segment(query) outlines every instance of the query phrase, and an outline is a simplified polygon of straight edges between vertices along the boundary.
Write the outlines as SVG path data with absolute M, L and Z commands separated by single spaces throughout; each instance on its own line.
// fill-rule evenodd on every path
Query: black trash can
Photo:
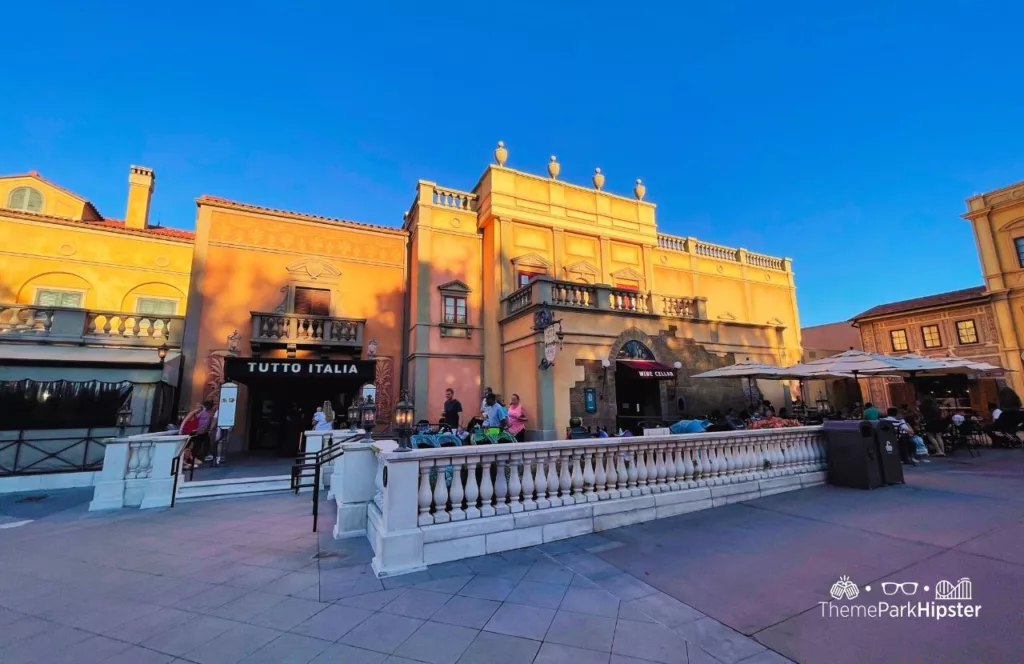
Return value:
M 895 433 L 891 423 L 883 421 L 826 421 L 823 426 L 826 437 L 829 484 L 869 490 L 881 486 L 903 482 L 902 469 L 895 440 Z

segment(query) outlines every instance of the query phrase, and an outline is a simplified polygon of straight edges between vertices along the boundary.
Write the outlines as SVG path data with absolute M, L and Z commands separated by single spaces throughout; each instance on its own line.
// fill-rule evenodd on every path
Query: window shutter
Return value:
M 60 294 L 60 306 L 71 308 L 81 308 L 82 294 L 73 292 L 64 292 Z
M 40 192 L 35 189 L 28 189 L 28 198 L 26 210 L 30 212 L 34 212 L 38 213 L 42 212 L 43 202 L 43 198 Z
M 177 302 L 170 300 L 157 298 L 137 298 L 137 313 L 148 315 L 165 316 L 175 315 Z
M 59 293 L 52 291 L 38 291 L 36 295 L 36 304 L 42 306 L 59 306 Z
M 331 294 L 329 290 L 297 287 L 295 290 L 294 313 L 304 315 L 328 316 L 330 311 L 330 298 Z
M 28 188 L 22 187 L 16 189 L 11 192 L 9 199 L 8 208 L 16 210 L 21 210 L 25 209 L 28 192 Z

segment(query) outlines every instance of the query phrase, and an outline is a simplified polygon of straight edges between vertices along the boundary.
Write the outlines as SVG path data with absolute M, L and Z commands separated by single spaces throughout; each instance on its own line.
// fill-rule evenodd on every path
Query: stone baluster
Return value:
M 757 478 L 756 469 L 756 460 L 753 447 L 749 442 L 743 446 L 744 472 L 744 476 L 746 480 L 753 480 Z
M 650 489 L 647 486 L 648 474 L 644 448 L 633 445 L 634 453 L 634 461 L 632 465 L 635 473 L 635 483 L 638 488 L 641 495 L 650 493 Z
M 512 513 L 516 513 L 524 511 L 525 507 L 522 501 L 522 483 L 520 473 L 521 469 L 524 468 L 522 461 L 524 456 L 520 453 L 510 455 L 509 470 L 510 468 L 509 483 L 509 508 Z
M 562 505 L 568 505 L 574 502 L 571 495 L 572 479 L 570 473 L 571 462 L 570 457 L 571 452 L 568 450 L 561 450 L 559 454 L 559 464 L 558 485 L 559 489 L 558 494 L 561 500 Z
M 481 504 L 480 511 L 482 517 L 489 517 L 495 515 L 495 509 L 492 505 L 492 500 L 494 491 L 491 476 L 491 469 L 494 456 L 485 456 L 481 458 L 481 479 L 480 494 Z
M 445 475 L 445 468 L 447 464 L 447 460 L 439 460 L 435 459 L 434 465 L 436 477 L 433 496 L 435 509 L 434 512 L 434 523 L 446 523 L 451 521 L 451 515 L 447 510 L 447 506 L 449 495 L 447 483 Z
M 139 316 L 132 317 L 132 321 L 131 336 L 138 338 L 140 335 L 140 328 L 142 320 Z M 151 329 L 151 322 L 147 320 L 147 332 L 146 336 L 152 336 Z
M 477 476 L 477 470 L 479 467 L 479 461 L 475 458 L 470 458 L 466 465 L 467 469 L 466 492 L 465 496 L 466 500 L 466 515 L 467 519 L 474 519 L 481 517 L 481 512 L 478 506 L 478 501 L 480 493 Z
M 507 465 L 506 460 L 503 456 L 496 459 L 496 472 L 494 490 L 495 488 L 495 515 L 502 515 L 507 514 L 511 511 L 507 504 L 509 487 L 506 472 Z
M 616 481 L 617 495 L 612 497 L 616 498 L 630 496 L 631 492 L 629 488 L 629 470 L 627 467 L 627 457 L 628 451 L 625 447 L 616 451 Z
M 626 451 L 626 458 L 628 462 L 627 477 L 627 486 L 630 495 L 635 496 L 641 495 L 641 491 L 639 483 L 638 457 L 637 452 L 634 446 L 630 446 Z
M 545 467 L 546 455 L 543 451 L 537 454 L 536 460 L 535 483 L 538 509 L 543 509 L 551 506 L 550 500 L 548 499 L 547 478 Z
M 669 491 L 674 491 L 680 489 L 678 481 L 679 469 L 676 463 L 678 448 L 675 442 L 667 444 L 664 451 L 665 459 L 665 485 Z
M 588 453 L 584 452 L 582 456 L 583 466 L 582 478 L 584 489 L 584 500 L 587 502 L 594 502 L 598 500 L 596 492 L 596 479 L 595 464 L 599 465 L 598 456 L 595 452 Z
M 688 489 L 696 487 L 696 483 L 694 478 L 695 472 L 695 467 L 693 462 L 692 449 L 688 444 L 684 443 L 680 446 L 680 450 L 682 469 L 682 476 L 683 480 L 680 484 L 682 489 L 684 487 Z
M 608 482 L 608 457 L 610 456 L 608 450 L 604 448 L 599 448 L 594 456 L 595 472 L 595 489 L 597 500 L 606 500 L 608 496 L 607 486 Z
M 420 462 L 420 483 L 418 495 L 419 514 L 418 523 L 422 526 L 434 523 L 434 519 L 430 513 L 433 499 L 433 493 L 430 486 L 430 472 L 432 468 L 432 462 L 428 460 Z
M 648 484 L 654 493 L 660 493 L 661 489 L 660 484 L 664 484 L 665 473 L 664 464 L 664 460 L 662 454 L 662 446 L 659 444 L 648 449 L 647 459 L 648 461 Z
M 587 501 L 583 492 L 584 483 L 583 472 L 581 465 L 582 450 L 574 450 L 571 457 L 571 466 L 570 489 L 573 504 Z
M 449 493 L 449 498 L 451 505 L 450 517 L 452 521 L 459 521 L 466 520 L 467 514 L 463 506 L 463 502 L 465 495 L 462 478 L 463 465 L 460 458 L 456 457 L 451 460 L 453 464 L 452 478 L 452 482 Z M 439 473 L 442 480 L 444 475 Z
M 724 441 L 721 448 L 723 455 L 723 459 L 725 463 L 725 483 L 734 483 L 739 481 L 738 475 L 739 467 L 737 455 L 737 449 L 734 441 Z
M 695 460 L 695 477 L 698 486 L 709 486 L 711 483 L 711 467 L 706 444 L 702 444 L 696 449 Z
M 784 464 L 785 460 L 781 444 L 778 440 L 773 440 L 769 442 L 772 452 L 772 466 L 774 476 L 780 476 L 785 475 Z
M 522 493 L 523 493 L 523 507 L 525 511 L 532 511 L 537 509 L 537 503 L 534 497 L 535 491 L 535 486 L 533 465 L 534 453 L 524 453 L 523 458 Z
M 552 507 L 562 506 L 562 502 L 559 496 L 559 491 L 560 481 L 558 475 L 558 451 L 552 451 L 548 453 L 547 484 L 547 495 Z

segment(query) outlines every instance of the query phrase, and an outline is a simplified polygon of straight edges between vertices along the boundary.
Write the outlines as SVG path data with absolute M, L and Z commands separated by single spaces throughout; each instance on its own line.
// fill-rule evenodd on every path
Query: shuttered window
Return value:
M 172 299 L 138 297 L 136 303 L 136 313 L 161 316 L 171 316 L 176 314 L 177 308 L 177 301 Z
M 52 289 L 36 290 L 35 304 L 40 306 L 55 307 L 82 308 L 83 293 L 74 291 L 65 291 Z
M 293 313 L 305 315 L 326 316 L 330 315 L 331 292 L 328 290 L 296 287 L 295 292 L 294 305 L 294 309 Z
M 10 192 L 8 203 L 8 208 L 16 210 L 40 213 L 43 208 L 43 197 L 40 191 L 30 187 L 19 187 Z

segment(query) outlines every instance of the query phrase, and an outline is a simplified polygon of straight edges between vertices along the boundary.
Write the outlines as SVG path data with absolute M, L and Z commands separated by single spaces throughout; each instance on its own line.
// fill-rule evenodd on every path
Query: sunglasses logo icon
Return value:
M 883 593 L 888 596 L 894 595 L 898 592 L 908 596 L 916 595 L 919 584 L 916 582 L 905 582 L 901 583 L 893 582 L 883 582 L 881 585 Z

